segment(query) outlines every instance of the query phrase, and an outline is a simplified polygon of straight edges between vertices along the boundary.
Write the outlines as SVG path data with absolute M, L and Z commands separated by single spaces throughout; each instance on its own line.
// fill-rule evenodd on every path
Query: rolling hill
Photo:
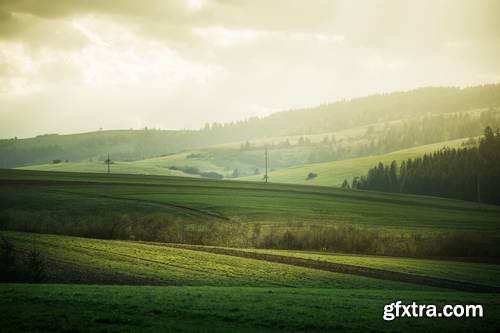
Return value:
M 30 278 L 32 271 L 42 272 L 41 283 L 0 283 L 1 331 L 64 331 L 77 327 L 83 331 L 124 332 L 142 330 L 195 332 L 203 324 L 210 323 L 208 331 L 224 332 L 283 331 L 303 332 L 393 330 L 419 332 L 431 329 L 465 332 L 475 329 L 479 318 L 484 329 L 493 331 L 499 326 L 495 315 L 499 310 L 500 266 L 497 261 L 500 207 L 453 200 L 407 195 L 347 190 L 321 186 L 235 181 L 223 181 L 198 178 L 117 174 L 33 171 L 0 169 L 0 243 L 3 255 L 13 252 L 13 266 L 19 279 Z M 395 301 L 396 297 L 409 305 L 413 301 L 423 304 L 481 304 L 485 310 L 485 317 L 436 320 L 432 318 L 400 318 L 388 323 L 381 319 L 383 307 Z M 406 256 L 431 256 L 435 258 L 410 258 Z M 374 253 L 379 255 L 361 255 L 355 253 Z
M 454 200 L 407 195 L 336 189 L 327 187 L 234 181 L 222 181 L 180 177 L 146 176 L 133 175 L 49 172 L 16 170 L 1 170 L 0 175 L 0 220 L 2 229 L 62 234 L 112 239 L 127 239 L 225 246 L 311 249 L 378 254 L 441 256 L 477 256 L 494 257 L 498 251 L 499 207 Z
M 375 166 L 380 162 L 385 163 L 390 163 L 394 160 L 399 163 L 410 158 L 419 157 L 427 153 L 431 153 L 445 147 L 452 148 L 457 148 L 462 146 L 466 139 L 457 139 L 401 150 L 385 154 L 324 163 L 318 163 L 295 166 L 269 172 L 269 182 L 300 184 L 309 185 L 318 185 L 339 187 L 346 178 L 350 184 L 354 177 L 365 175 L 369 169 Z M 242 177 L 238 179 L 245 180 L 258 181 L 262 179 L 262 175 Z M 308 178 L 309 173 L 317 174 L 314 178 Z
M 462 318 L 458 320 L 447 320 L 400 318 L 393 322 L 383 322 L 379 314 L 384 305 L 394 302 L 394 291 L 406 303 L 414 301 L 424 304 L 480 304 L 489 311 L 481 319 L 483 327 L 494 328 L 498 325 L 495 316 L 487 314 L 499 311 L 498 292 L 482 293 L 460 291 L 460 288 L 474 285 L 478 283 L 498 285 L 499 265 L 380 257 L 362 257 L 287 251 L 258 251 L 276 254 L 288 263 L 275 262 L 256 257 L 244 258 L 227 253 L 221 254 L 209 252 L 213 248 L 91 239 L 63 236 L 8 232 L 1 232 L 2 236 L 14 245 L 19 256 L 23 256 L 35 247 L 45 261 L 46 284 L 0 284 L 0 305 L 2 329 L 7 332 L 21 329 L 29 331 L 44 330 L 61 331 L 71 327 L 78 327 L 86 331 L 108 330 L 112 332 L 135 331 L 139 329 L 157 330 L 196 331 L 200 324 L 210 320 L 210 331 L 254 331 L 256 326 L 261 331 L 274 330 L 320 332 L 340 329 L 345 330 L 360 330 L 396 328 L 412 332 L 433 329 L 466 332 L 477 322 L 477 318 Z M 344 262 L 348 266 L 369 271 L 374 266 L 383 274 L 376 278 L 330 271 L 334 266 L 325 266 L 321 269 L 300 266 L 294 258 L 307 258 L 309 264 Z M 390 275 L 399 273 L 416 279 L 412 282 L 392 281 Z M 449 288 L 421 285 L 421 281 L 444 283 Z M 444 279 L 439 278 L 445 270 L 452 273 Z M 364 312 L 363 316 L 353 315 L 352 309 Z M 239 250 L 252 254 L 255 250 Z M 29 314 L 31 320 L 22 320 Z
M 100 130 L 95 132 L 65 135 L 47 134 L 25 139 L 13 138 L 0 140 L 0 167 L 7 168 L 51 163 L 55 160 L 75 162 L 103 161 L 109 153 L 114 161 L 133 161 L 217 145 L 249 141 L 264 142 L 270 138 L 279 138 L 305 136 L 321 136 L 333 134 L 342 136 L 339 132 L 364 128 L 362 140 L 343 144 L 342 148 L 352 150 L 347 154 L 336 149 L 320 159 L 324 161 L 370 154 L 366 150 L 375 142 L 378 150 L 384 152 L 447 140 L 480 135 L 486 124 L 496 128 L 500 122 L 500 84 L 467 88 L 423 88 L 410 91 L 364 97 L 322 105 L 305 109 L 278 112 L 262 119 L 254 118 L 224 125 L 215 123 L 198 130 L 165 130 L 153 129 L 133 130 Z M 239 168 L 234 164 L 224 164 L 225 169 Z M 301 160 L 300 164 L 304 164 L 304 157 L 299 154 L 296 158 Z M 470 111 L 482 111 L 470 116 Z M 338 141 L 335 146 L 339 148 Z
M 181 153 L 160 157 L 135 161 L 115 161 L 111 166 L 112 173 L 175 176 L 201 177 L 203 172 L 211 172 L 222 177 L 244 180 L 261 181 L 263 176 L 263 153 L 265 145 L 268 141 L 256 142 L 252 148 L 242 149 L 239 144 L 231 144 L 186 151 Z M 393 160 L 400 161 L 436 151 L 444 147 L 460 147 L 466 138 L 415 147 L 386 154 L 322 163 L 303 164 L 314 146 L 273 147 L 269 149 L 270 177 L 270 182 L 303 184 L 310 185 L 339 186 L 345 178 L 350 182 L 353 177 L 364 175 L 368 170 L 379 162 L 387 163 Z M 55 163 L 22 167 L 18 169 L 30 170 L 76 172 L 92 172 L 101 173 L 106 172 L 106 165 L 102 162 L 81 162 Z M 306 178 L 310 172 L 316 173 L 317 177 L 310 179 Z M 287 137 L 281 140 L 296 141 L 298 137 Z M 320 136 L 311 137 L 311 142 L 319 142 Z M 245 170 L 253 175 L 243 175 Z M 356 135 L 351 130 L 349 134 Z
M 193 285 L 274 287 L 281 286 L 290 287 L 367 289 L 381 289 L 393 287 L 400 289 L 427 289 L 416 284 L 409 284 L 318 270 L 303 267 L 210 253 L 155 244 L 91 239 L 63 236 L 9 232 L 2 232 L 2 236 L 11 241 L 18 251 L 27 253 L 34 246 L 38 249 L 50 264 L 47 281 L 59 283 L 92 282 L 123 284 Z M 492 265 L 494 272 L 489 274 L 496 274 L 497 265 Z M 469 264 L 472 268 L 476 266 L 481 267 L 481 264 Z M 488 270 L 483 268 L 485 274 Z
M 335 137 L 341 143 L 357 140 L 368 130 L 365 126 L 334 133 L 293 136 L 275 137 L 217 145 L 196 149 L 186 150 L 178 153 L 133 161 L 113 160 L 111 167 L 114 173 L 199 177 L 199 175 L 193 172 L 189 173 L 171 168 L 176 167 L 180 169 L 195 168 L 202 172 L 215 172 L 226 178 L 234 178 L 233 171 L 237 169 L 239 174 L 243 175 L 247 174 L 254 175 L 256 168 L 260 174 L 263 169 L 263 153 L 266 148 L 273 149 L 273 168 L 285 168 L 290 166 L 303 164 L 307 161 L 309 156 L 325 138 Z M 102 161 L 89 161 L 73 162 L 58 161 L 58 163 L 51 163 L 21 167 L 18 169 L 52 171 L 85 172 L 106 172 L 106 164 Z M 307 140 L 307 144 L 299 144 L 299 140 Z

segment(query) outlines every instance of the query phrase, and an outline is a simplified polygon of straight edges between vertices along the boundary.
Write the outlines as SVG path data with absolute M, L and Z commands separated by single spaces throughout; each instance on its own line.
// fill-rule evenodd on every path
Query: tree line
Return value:
M 217 123 L 209 124 L 199 130 L 159 130 L 155 129 L 99 131 L 72 135 L 62 135 L 50 134 L 27 139 L 0 139 L 0 168 L 9 168 L 35 164 L 48 163 L 56 159 L 74 161 L 96 160 L 103 161 L 109 152 L 115 160 L 135 160 L 158 156 L 201 147 L 270 137 L 306 135 L 335 132 L 357 127 L 402 120 L 408 120 L 406 127 L 394 126 L 387 130 L 375 131 L 364 138 L 365 145 L 353 152 L 351 146 L 340 149 L 337 142 L 335 149 L 319 147 L 308 162 L 317 162 L 348 158 L 365 154 L 381 153 L 427 143 L 474 135 L 485 126 L 477 126 L 490 116 L 498 120 L 498 108 L 500 104 L 500 84 L 495 84 L 462 89 L 446 87 L 436 88 L 424 88 L 410 91 L 370 96 L 321 105 L 316 107 L 278 112 L 263 118 L 254 117 L 243 121 L 221 124 Z M 423 115 L 435 116 L 442 115 L 446 120 L 441 123 L 455 122 L 444 131 L 430 126 L 439 122 L 430 119 L 420 128 L 427 129 L 425 133 L 420 129 L 414 131 L 416 120 Z M 456 120 L 451 120 L 450 113 L 459 113 L 489 108 L 491 112 L 485 113 L 482 120 L 467 116 L 455 116 Z M 304 138 L 302 144 L 307 145 L 307 138 Z
M 444 197 L 495 204 L 500 204 L 500 129 L 495 134 L 489 125 L 484 131 L 484 135 L 477 146 L 455 149 L 447 148 L 419 157 L 403 161 L 399 167 L 395 160 L 389 164 L 380 163 L 368 171 L 367 176 L 355 177 L 352 182 L 352 188 L 366 190 L 370 190 L 428 195 Z

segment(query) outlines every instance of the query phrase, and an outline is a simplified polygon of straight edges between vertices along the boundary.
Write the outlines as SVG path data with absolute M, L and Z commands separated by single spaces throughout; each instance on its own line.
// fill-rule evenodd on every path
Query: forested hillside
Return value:
M 500 84 L 461 89 L 455 88 L 424 88 L 411 91 L 371 96 L 327 104 L 312 108 L 280 112 L 264 118 L 255 118 L 228 124 L 209 123 L 201 130 L 162 130 L 154 129 L 101 131 L 70 135 L 49 134 L 27 139 L 15 138 L 0 140 L 0 167 L 6 168 L 68 160 L 73 161 L 104 160 L 109 152 L 115 160 L 135 160 L 175 153 L 183 150 L 227 143 L 241 142 L 290 136 L 332 133 L 355 128 L 364 128 L 363 134 L 355 140 L 340 142 L 334 136 L 308 149 L 307 156 L 300 163 L 323 162 L 388 152 L 400 149 L 446 140 L 479 135 L 484 127 L 500 125 Z M 311 145 L 306 139 L 297 143 L 303 146 Z M 287 148 L 288 142 L 284 139 L 279 144 Z
M 403 161 L 399 168 L 395 160 L 389 165 L 380 164 L 369 170 L 367 175 L 353 180 L 353 188 L 362 189 L 440 196 L 468 200 L 474 200 L 489 203 L 500 204 L 500 131 L 493 132 L 491 128 L 487 127 L 478 147 L 455 149 L 444 149 L 424 156 Z

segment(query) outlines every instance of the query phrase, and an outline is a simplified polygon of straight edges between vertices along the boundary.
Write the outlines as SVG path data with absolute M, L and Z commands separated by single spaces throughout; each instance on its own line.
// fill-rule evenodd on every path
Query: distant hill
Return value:
M 395 159 L 398 163 L 409 158 L 419 157 L 427 153 L 431 153 L 444 147 L 455 148 L 461 146 L 465 139 L 459 139 L 455 140 L 447 141 L 396 151 L 391 153 L 331 162 L 300 165 L 269 172 L 269 181 L 275 183 L 285 183 L 298 184 L 319 185 L 339 187 L 346 178 L 350 183 L 354 177 L 365 175 L 368 170 L 376 165 L 380 162 L 385 163 L 390 163 Z M 249 176 L 238 178 L 241 180 L 248 180 L 257 181 L 262 179 L 262 176 Z M 312 173 L 312 177 L 308 175 Z
M 101 131 L 68 135 L 49 134 L 27 139 L 0 139 L 0 167 L 9 168 L 37 164 L 51 163 L 55 160 L 75 162 L 90 161 L 103 161 L 109 152 L 114 160 L 136 160 L 175 153 L 184 150 L 245 141 L 261 141 L 267 138 L 313 135 L 365 128 L 363 140 L 356 141 L 354 154 L 351 146 L 344 143 L 340 152 L 337 145 L 335 151 L 320 152 L 313 159 L 307 154 L 309 162 L 329 161 L 392 151 L 403 148 L 480 134 L 485 125 L 495 126 L 500 123 L 500 83 L 462 89 L 450 87 L 434 88 L 425 88 L 404 92 L 376 95 L 331 103 L 309 108 L 279 112 L 264 118 L 255 118 L 227 124 L 208 124 L 201 130 L 157 130 L 153 129 Z M 467 114 L 474 109 L 483 111 L 472 116 Z
M 293 145 L 291 140 L 290 147 L 276 146 L 269 150 L 270 170 L 270 182 L 301 184 L 335 186 L 340 186 L 344 179 L 351 181 L 353 177 L 363 175 L 379 162 L 389 163 L 393 160 L 400 162 L 409 158 L 419 157 L 426 153 L 430 153 L 445 147 L 460 147 L 466 138 L 441 142 L 397 151 L 390 153 L 330 162 L 305 164 L 300 162 L 300 157 L 315 149 L 315 145 L 307 146 Z M 167 156 L 134 161 L 118 161 L 111 165 L 112 173 L 154 175 L 200 177 L 202 172 L 210 172 L 218 174 L 225 178 L 259 181 L 263 178 L 263 148 L 256 147 L 247 149 L 228 146 L 215 147 L 188 151 Z M 21 167 L 27 170 L 78 172 L 91 172 L 102 173 L 106 172 L 106 165 L 101 161 L 83 162 L 53 163 Z M 317 176 L 308 179 L 309 172 Z M 234 174 L 236 168 L 238 174 Z

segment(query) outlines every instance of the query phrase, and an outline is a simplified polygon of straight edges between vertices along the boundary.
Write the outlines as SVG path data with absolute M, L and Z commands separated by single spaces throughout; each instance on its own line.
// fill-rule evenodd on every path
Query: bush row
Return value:
M 0 229 L 87 237 L 91 238 L 133 240 L 219 246 L 323 251 L 397 256 L 432 257 L 483 257 L 496 258 L 500 257 L 500 243 L 497 235 L 485 232 L 473 231 L 401 231 L 340 224 L 265 224 L 224 221 L 209 219 L 203 222 L 189 223 L 173 219 L 169 216 L 159 213 L 149 214 L 114 214 L 79 217 L 68 217 L 46 213 L 29 213 L 21 211 L 9 211 L 0 215 Z

